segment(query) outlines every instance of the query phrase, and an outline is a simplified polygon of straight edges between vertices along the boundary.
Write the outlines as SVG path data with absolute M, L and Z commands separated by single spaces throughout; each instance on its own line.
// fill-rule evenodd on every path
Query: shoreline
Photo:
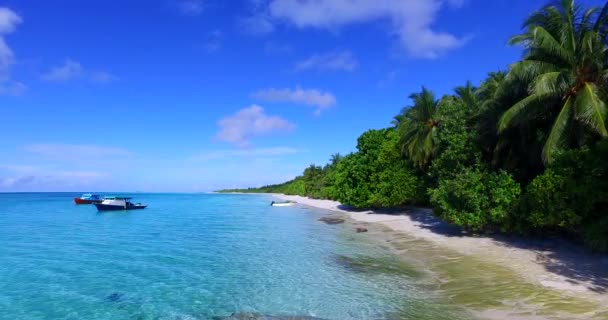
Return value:
M 291 200 L 303 205 L 346 214 L 353 220 L 360 223 L 378 224 L 398 233 L 402 233 L 417 239 L 428 241 L 438 246 L 455 251 L 460 254 L 473 257 L 508 268 L 527 282 L 544 288 L 579 297 L 583 295 L 608 305 L 608 255 L 593 254 L 586 251 L 581 247 L 561 239 L 528 239 L 520 237 L 494 236 L 475 236 L 463 234 L 458 227 L 453 226 L 433 216 L 431 209 L 413 208 L 388 214 L 374 211 L 355 211 L 349 210 L 336 201 L 311 199 L 303 197 L 278 194 L 267 194 L 283 200 Z

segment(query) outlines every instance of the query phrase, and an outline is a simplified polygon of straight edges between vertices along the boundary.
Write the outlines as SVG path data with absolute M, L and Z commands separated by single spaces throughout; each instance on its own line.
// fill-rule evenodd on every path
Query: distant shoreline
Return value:
M 433 216 L 431 209 L 412 208 L 399 213 L 384 214 L 380 212 L 368 211 L 352 211 L 345 209 L 338 201 L 312 199 L 304 197 L 279 194 L 265 194 L 284 200 L 296 201 L 300 204 L 322 209 L 344 213 L 354 220 L 363 223 L 373 223 L 385 226 L 392 230 L 405 233 L 416 238 L 429 241 L 462 254 L 481 258 L 509 268 L 514 271 L 527 281 L 540 286 L 577 296 L 583 294 L 600 300 L 608 304 L 608 294 L 605 288 L 600 288 L 602 284 L 608 286 L 608 255 L 599 255 L 588 253 L 576 245 L 567 243 L 563 240 L 538 240 L 508 237 L 495 237 L 463 235 L 458 228 L 450 225 Z M 581 268 L 580 273 L 587 274 L 587 279 L 582 278 L 574 272 L 570 275 L 550 271 L 549 264 L 575 265 Z M 598 285 L 597 279 L 605 279 L 606 283 L 600 282 Z

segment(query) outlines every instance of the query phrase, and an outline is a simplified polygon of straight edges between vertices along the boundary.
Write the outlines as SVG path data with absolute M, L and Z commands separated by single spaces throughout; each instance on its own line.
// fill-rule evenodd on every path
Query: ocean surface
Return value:
M 0 195 L 0 319 L 221 319 L 232 316 L 264 315 L 282 317 L 316 317 L 324 319 L 452 319 L 467 318 L 459 309 L 449 305 L 435 291 L 425 289 L 425 277 L 400 261 L 362 234 L 356 234 L 348 224 L 330 225 L 317 221 L 329 212 L 299 206 L 278 208 L 269 206 L 272 197 L 255 195 L 181 194 L 134 194 L 135 200 L 150 204 L 146 210 L 100 213 L 91 205 L 75 205 L 72 200 L 78 193 L 20 193 Z

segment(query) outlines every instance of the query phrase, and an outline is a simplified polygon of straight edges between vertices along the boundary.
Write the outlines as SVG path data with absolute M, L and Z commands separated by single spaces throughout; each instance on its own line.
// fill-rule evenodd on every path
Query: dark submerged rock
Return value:
M 341 218 L 333 217 L 323 217 L 318 220 L 320 221 L 330 225 L 341 224 L 345 222 L 345 220 Z
M 335 263 L 345 269 L 353 272 L 375 274 L 391 274 L 396 275 L 411 276 L 413 277 L 418 276 L 418 272 L 406 264 L 396 259 L 390 258 L 378 258 L 363 256 L 358 256 L 352 257 L 336 254 L 333 257 Z
M 114 292 L 106 297 L 106 300 L 110 302 L 118 302 L 123 299 L 124 294 L 119 292 Z
M 363 227 L 356 227 L 356 229 L 355 229 L 357 233 L 369 232 L 368 231 L 368 229 Z

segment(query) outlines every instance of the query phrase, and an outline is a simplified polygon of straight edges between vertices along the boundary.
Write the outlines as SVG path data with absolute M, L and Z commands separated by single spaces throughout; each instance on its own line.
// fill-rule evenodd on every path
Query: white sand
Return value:
M 298 196 L 272 195 L 283 200 L 291 200 L 308 206 L 345 213 L 356 221 L 370 223 L 379 223 L 395 231 L 402 232 L 417 238 L 430 241 L 462 254 L 474 256 L 510 268 L 529 282 L 565 293 L 578 296 L 583 295 L 598 298 L 602 301 L 608 301 L 608 255 L 592 255 L 579 247 L 562 240 L 528 240 L 530 239 L 472 236 L 462 235 L 459 230 L 432 216 L 432 210 L 414 208 L 398 214 L 383 214 L 369 211 L 359 212 L 345 210 L 339 202 L 327 200 L 316 200 Z

